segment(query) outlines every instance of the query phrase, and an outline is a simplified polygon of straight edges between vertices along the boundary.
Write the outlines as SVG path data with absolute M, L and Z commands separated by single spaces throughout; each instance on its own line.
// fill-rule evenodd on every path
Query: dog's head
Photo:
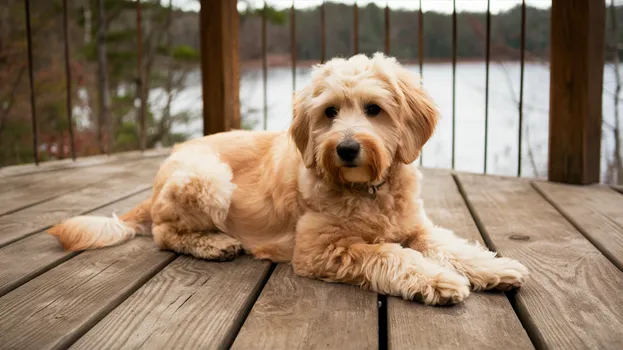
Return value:
M 411 163 L 417 158 L 422 147 L 432 135 L 438 119 L 438 113 L 430 98 L 421 88 L 417 79 L 394 59 L 377 53 L 370 58 L 360 54 L 347 59 L 335 59 L 314 67 L 311 84 L 296 93 L 294 104 L 294 115 L 290 133 L 303 158 L 306 168 L 316 167 L 326 178 L 342 183 L 372 183 L 380 181 L 394 162 Z

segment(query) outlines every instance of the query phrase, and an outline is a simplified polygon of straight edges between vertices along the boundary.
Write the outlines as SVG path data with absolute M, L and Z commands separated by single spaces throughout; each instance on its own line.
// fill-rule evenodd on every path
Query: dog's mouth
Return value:
M 348 168 L 357 168 L 359 165 L 355 162 L 347 162 L 343 164 L 343 167 Z

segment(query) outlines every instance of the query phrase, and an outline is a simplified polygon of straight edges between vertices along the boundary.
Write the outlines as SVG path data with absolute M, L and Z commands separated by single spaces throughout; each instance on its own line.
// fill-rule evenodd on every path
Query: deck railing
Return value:
M 491 0 L 487 0 L 486 21 L 485 98 L 484 149 L 484 167 L 483 172 L 487 174 L 489 123 L 489 76 L 491 57 Z M 521 176 L 523 113 L 524 85 L 525 50 L 525 32 L 526 0 L 521 1 L 521 21 L 520 78 L 519 106 L 518 111 L 519 119 L 518 134 L 517 177 Z M 451 168 L 455 170 L 456 112 L 456 79 L 457 57 L 457 13 L 456 0 L 452 0 L 452 107 Z M 266 16 L 262 15 L 261 39 L 262 47 L 263 109 L 263 128 L 267 129 L 268 117 L 267 74 L 268 69 L 267 60 Z M 296 69 L 297 65 L 296 54 L 296 9 L 294 0 L 290 9 L 290 32 L 291 60 L 293 83 L 293 90 L 296 90 Z M 420 77 L 423 77 L 424 55 L 424 14 L 422 6 L 422 0 L 419 0 L 418 21 L 418 61 Z M 326 62 L 326 26 L 325 1 L 320 6 L 320 23 L 321 63 Z M 384 53 L 389 55 L 391 46 L 390 23 L 390 6 L 386 4 L 384 10 Z M 353 6 L 353 54 L 359 54 L 359 9 L 356 0 Z M 424 151 L 419 157 L 419 163 L 423 164 Z M 268 2 L 264 1 L 264 15 Z
M 605 9 L 604 1 L 582 0 L 553 0 L 551 12 L 551 58 L 549 180 L 585 184 L 599 181 L 599 171 L 601 116 L 601 90 L 603 81 Z M 239 27 L 238 12 L 235 0 L 201 0 L 200 28 L 201 38 L 201 59 L 204 107 L 203 112 L 204 135 L 240 127 L 240 119 L 238 103 L 239 74 L 238 39 Z M 523 115 L 524 111 L 524 77 L 526 41 L 526 0 L 521 1 L 520 85 L 518 111 L 517 177 L 521 175 Z M 484 145 L 484 173 L 488 173 L 490 67 L 491 55 L 491 0 L 487 0 L 486 17 L 485 98 Z M 37 121 L 33 74 L 30 14 L 31 0 L 24 0 L 26 19 L 32 115 L 33 158 L 39 163 Z M 67 117 L 70 128 L 71 150 L 72 158 L 76 159 L 72 117 L 70 47 L 68 37 L 67 12 L 68 0 L 62 0 L 67 98 Z M 451 167 L 455 168 L 457 43 L 457 18 L 456 1 L 453 0 L 452 25 L 452 106 Z M 268 124 L 267 70 L 267 19 L 263 14 L 261 25 L 262 77 L 263 85 L 263 126 Z M 296 74 L 297 59 L 296 44 L 296 9 L 294 0 L 290 12 L 290 39 L 293 89 L 297 89 Z M 419 0 L 417 45 L 419 70 L 423 74 L 424 56 L 424 28 L 425 14 L 422 9 L 422 0 Z M 326 20 L 324 0 L 320 8 L 321 63 L 326 61 Z M 141 28 L 141 0 L 136 2 L 137 40 L 137 66 L 142 67 Z M 384 52 L 389 54 L 391 46 L 390 26 L 391 10 L 387 4 L 384 10 Z M 359 53 L 359 9 L 356 1 L 353 7 L 353 54 Z M 141 111 L 139 123 L 140 149 L 145 149 L 146 130 L 145 111 Z M 145 108 L 142 69 L 139 69 L 138 87 L 141 92 L 141 109 Z

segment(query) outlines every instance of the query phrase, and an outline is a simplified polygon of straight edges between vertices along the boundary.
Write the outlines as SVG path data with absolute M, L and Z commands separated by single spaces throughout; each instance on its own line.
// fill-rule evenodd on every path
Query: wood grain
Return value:
M 575 186 L 542 182 L 535 182 L 534 185 L 541 194 L 556 208 L 578 229 L 607 257 L 623 272 L 623 196 L 619 193 L 606 186 Z
M 108 179 L 71 193 L 66 194 L 49 201 L 35 205 L 11 214 L 0 217 L 0 248 L 22 238 L 45 229 L 67 218 L 89 211 L 118 200 L 134 193 L 150 188 L 162 158 L 156 158 L 138 162 L 126 167 L 121 171 L 113 175 L 107 175 Z
M 54 184 L 53 180 L 59 177 L 68 176 L 72 176 L 74 171 L 89 167 L 100 167 L 107 164 L 111 165 L 124 163 L 128 164 L 145 159 L 155 158 L 162 158 L 169 154 L 169 149 L 165 150 L 153 150 L 147 151 L 143 154 L 136 152 L 123 153 L 109 157 L 104 156 L 100 160 L 99 156 L 93 157 L 80 158 L 75 162 L 66 167 L 54 168 L 43 171 L 39 171 L 29 174 L 24 174 L 13 176 L 0 176 L 0 193 L 11 192 L 19 189 L 24 191 L 24 187 L 32 186 L 36 182 L 47 180 L 50 184 Z M 43 168 L 47 162 L 41 165 Z M 90 160 L 95 157 L 96 161 Z
M 53 267 L 77 255 L 75 252 L 65 252 L 54 237 L 44 232 L 32 236 L 0 249 L 0 296 L 7 293 Z M 144 191 L 118 202 L 108 205 L 92 212 L 93 215 L 99 215 L 108 216 L 113 212 L 124 212 L 134 207 L 144 200 L 150 197 L 151 191 Z
M 472 207 L 476 219 L 495 248 L 502 255 L 518 259 L 530 269 L 532 274 L 515 298 L 516 308 L 536 348 L 573 349 L 618 349 L 623 343 L 623 292 L 623 274 L 534 189 L 530 182 L 498 177 L 460 174 L 458 178 L 468 201 Z
M 75 162 L 69 159 L 42 162 L 38 166 L 33 163 L 9 166 L 0 168 L 0 185 L 3 181 L 13 177 L 19 177 L 27 175 L 62 170 L 95 166 L 121 160 L 135 160 L 143 158 L 158 157 L 166 156 L 171 152 L 171 148 L 163 148 L 159 149 L 150 149 L 143 152 L 139 151 L 132 151 L 116 153 L 111 155 L 98 155 L 78 158 Z
M 249 256 L 238 258 L 231 262 L 220 263 L 200 260 L 189 257 L 179 257 L 147 283 L 94 327 L 73 345 L 71 349 L 158 349 L 181 348 L 189 349 L 224 348 L 228 346 L 255 299 L 271 264 L 265 261 L 253 260 Z
M 552 181 L 579 184 L 587 184 L 599 182 L 600 168 L 600 152 L 602 121 L 602 103 L 605 25 L 605 2 L 590 0 L 553 0 L 551 9 L 550 54 L 549 160 L 548 179 Z
M 623 185 L 612 185 L 611 187 L 618 192 L 622 194 L 623 194 Z
M 463 304 L 449 307 L 432 307 L 394 297 L 388 297 L 388 343 L 390 349 L 412 349 L 419 348 L 452 349 L 529 349 L 533 347 L 527 334 L 522 326 L 506 296 L 502 293 L 477 293 L 473 292 Z M 422 195 L 426 212 L 434 223 L 454 231 L 457 235 L 470 240 L 484 243 L 476 226 L 450 172 L 423 169 Z
M 290 265 L 279 264 L 276 268 L 240 331 L 232 347 L 234 349 L 310 349 L 314 348 L 343 349 L 376 349 L 378 345 L 378 328 L 377 295 L 349 285 L 329 283 L 296 276 Z
M 11 191 L 0 194 L 0 217 L 52 200 L 65 194 L 69 194 L 78 190 L 98 185 L 101 182 L 112 177 L 118 178 L 130 175 L 137 171 L 144 171 L 143 168 L 146 167 L 152 171 L 152 178 L 154 177 L 159 164 L 164 159 L 160 157 L 158 158 L 152 158 L 135 161 L 120 161 L 115 163 L 94 167 L 66 171 L 61 174 L 52 175 L 48 180 L 42 181 L 36 181 L 25 187 L 21 187 Z
M 118 246 L 85 252 L 38 277 L 0 298 L 0 344 L 6 348 L 22 348 L 35 349 L 66 348 L 150 278 L 175 258 L 175 254 L 159 250 L 150 237 L 140 237 Z

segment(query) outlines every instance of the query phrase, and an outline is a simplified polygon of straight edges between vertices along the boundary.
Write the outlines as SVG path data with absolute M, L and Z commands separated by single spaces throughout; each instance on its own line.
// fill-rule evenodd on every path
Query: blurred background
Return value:
M 423 77 L 423 84 L 440 108 L 442 120 L 436 133 L 425 147 L 420 162 L 425 166 L 512 176 L 546 177 L 548 168 L 550 8 L 549 0 L 397 0 L 393 1 L 239 0 L 240 110 L 242 129 L 287 130 L 292 117 L 292 91 L 308 83 L 310 66 L 337 56 L 347 57 L 356 52 L 369 54 L 384 50 Z M 41 161 L 71 158 L 72 133 L 76 157 L 140 149 L 140 120 L 146 120 L 145 148 L 163 147 L 203 135 L 198 0 L 31 0 L 27 11 L 24 0 L 4 0 L 0 2 L 0 166 L 34 162 L 32 119 L 37 122 L 37 153 Z M 600 181 L 612 184 L 623 184 L 623 162 L 621 158 L 621 62 L 623 1 L 607 1 Z M 32 97 L 28 61 L 28 20 L 30 24 L 33 92 Z

